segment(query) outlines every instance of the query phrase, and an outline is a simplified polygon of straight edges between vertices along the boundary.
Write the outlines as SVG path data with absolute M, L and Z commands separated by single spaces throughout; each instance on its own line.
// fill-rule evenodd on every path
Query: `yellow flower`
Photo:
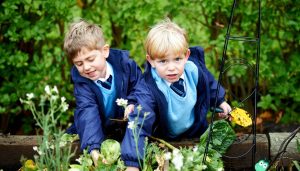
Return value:
M 234 108 L 230 113 L 230 114 L 232 117 L 232 122 L 233 122 L 244 127 L 250 126 L 252 124 L 252 120 L 248 112 L 242 109 L 238 108 Z
M 33 171 L 37 170 L 36 164 L 35 164 L 33 160 L 26 160 L 25 165 L 24 163 L 25 169 L 23 169 L 29 171 Z

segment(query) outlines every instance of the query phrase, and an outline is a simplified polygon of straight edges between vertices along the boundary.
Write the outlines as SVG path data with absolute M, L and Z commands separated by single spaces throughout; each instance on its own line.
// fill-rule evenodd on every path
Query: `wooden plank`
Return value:
M 298 133 L 288 144 L 285 152 L 282 159 L 283 165 L 285 166 L 293 160 L 295 160 L 300 161 L 300 154 L 298 150 L 297 149 L 297 139 L 300 143 L 300 134 Z M 280 147 L 282 143 L 291 133 L 286 132 L 283 132 L 279 133 L 270 133 L 271 151 L 270 149 L 271 153 L 272 159 L 276 156 L 279 151 Z
M 37 146 L 37 136 L 27 136 L 13 135 L 5 136 L 1 135 L 0 138 L 0 169 L 7 170 L 17 170 L 17 168 L 20 168 L 20 159 L 22 155 L 27 158 L 32 159 L 35 152 L 33 150 L 33 146 Z M 253 137 L 249 135 L 243 135 L 231 146 L 223 157 L 224 164 L 226 169 L 231 170 L 237 170 L 241 169 L 246 170 L 246 168 L 251 168 L 252 153 L 251 152 Z M 256 139 L 256 154 L 255 156 L 256 160 L 255 162 L 261 159 L 268 159 L 269 153 L 269 146 L 268 140 L 265 134 L 257 134 Z M 270 133 L 271 148 L 270 146 L 271 157 L 273 157 L 277 154 L 279 147 L 281 143 L 290 133 Z M 296 139 L 300 138 L 298 133 L 288 146 L 286 155 L 290 158 L 300 160 L 300 155 L 295 148 L 296 148 Z M 198 139 L 191 139 L 193 140 L 188 140 L 173 142 L 170 143 L 176 147 L 181 146 L 191 146 L 196 144 L 199 142 Z M 73 147 L 77 149 L 77 155 L 75 158 L 80 154 L 79 147 L 79 141 L 73 143 Z M 250 150 L 250 152 L 246 152 Z
M 33 155 L 36 153 L 33 150 L 33 146 L 37 146 L 37 136 L 13 136 L 9 135 L 11 136 L 1 136 L 0 139 L 0 169 L 7 170 L 18 170 L 21 166 L 20 160 L 22 155 L 25 157 L 33 159 Z
M 226 168 L 226 169 L 231 170 L 231 169 L 236 170 L 251 170 L 252 166 L 252 149 L 254 148 L 253 143 L 253 136 L 245 135 L 242 136 L 238 138 L 240 139 L 231 145 L 226 153 L 223 157 L 224 164 Z M 259 134 L 257 135 L 256 136 L 256 150 L 255 157 L 256 161 L 254 163 L 261 159 L 267 159 L 269 154 L 268 141 L 265 134 Z

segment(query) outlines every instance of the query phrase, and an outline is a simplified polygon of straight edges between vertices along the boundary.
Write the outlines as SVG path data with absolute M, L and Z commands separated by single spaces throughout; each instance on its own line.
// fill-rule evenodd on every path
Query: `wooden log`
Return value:
M 27 158 L 32 160 L 35 153 L 34 149 L 33 151 L 33 146 L 37 146 L 37 136 L 18 136 L 10 135 L 8 136 L 0 136 L 0 169 L 7 170 L 18 170 L 21 166 L 20 160 L 22 155 Z
M 262 134 L 258 134 L 257 136 L 256 134 L 256 147 L 253 146 L 253 136 L 251 135 L 244 135 L 239 137 L 238 140 L 231 145 L 225 155 L 223 155 L 223 159 L 226 170 L 252 170 L 252 152 L 253 148 L 256 148 L 255 159 L 254 163 L 255 163 L 261 159 L 267 159 L 269 155 L 269 148 L 268 141 L 266 135 Z
M 36 153 L 33 149 L 33 147 L 38 145 L 37 136 L 27 136 L 13 135 L 5 136 L 1 135 L 0 138 L 0 169 L 7 170 L 16 170 L 21 167 L 20 159 L 22 155 L 29 159 L 33 159 L 33 157 Z M 253 139 L 252 135 L 243 135 L 231 146 L 223 157 L 224 162 L 226 170 L 237 170 L 244 169 L 242 170 L 250 169 L 252 165 L 251 161 L 252 159 L 252 153 L 251 148 L 253 148 Z M 277 154 L 279 148 L 282 142 L 290 133 L 270 133 L 270 147 L 267 136 L 264 134 L 256 134 L 256 151 L 255 156 L 256 162 L 261 159 L 268 159 L 270 151 L 270 156 L 273 157 Z M 290 143 L 286 150 L 285 156 L 290 160 L 296 160 L 300 161 L 300 155 L 296 148 L 296 140 L 300 138 L 299 132 Z M 199 142 L 196 138 L 191 140 L 187 140 L 175 142 L 169 142 L 175 146 L 189 146 L 197 144 Z M 77 147 L 76 158 L 80 154 L 79 147 L 79 141 L 73 143 L 74 150 Z
M 298 133 L 288 144 L 286 150 L 283 155 L 282 159 L 283 165 L 287 165 L 289 163 L 293 160 L 295 160 L 300 161 L 300 153 L 297 149 L 297 139 L 300 144 L 300 134 Z M 272 158 L 276 156 L 279 151 L 280 153 L 280 146 L 281 146 L 283 141 L 291 134 L 287 132 L 282 132 L 280 133 L 270 133 L 271 150 L 270 150 Z

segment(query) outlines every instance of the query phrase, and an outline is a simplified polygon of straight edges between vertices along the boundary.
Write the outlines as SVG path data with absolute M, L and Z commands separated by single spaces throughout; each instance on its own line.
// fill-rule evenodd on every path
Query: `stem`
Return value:
M 178 149 L 169 143 L 161 139 L 151 136 L 150 137 L 150 138 L 164 144 L 165 145 L 170 149 L 173 150 Z
M 140 159 L 140 154 L 138 148 L 139 143 L 138 145 L 139 138 L 140 132 L 140 131 L 143 125 L 142 124 L 140 130 L 139 128 L 139 132 L 137 135 L 138 124 L 140 112 L 140 110 L 138 110 L 137 117 L 136 116 L 135 121 L 136 127 L 132 130 L 133 132 L 134 138 L 136 146 L 136 151 L 138 160 L 140 167 L 142 167 Z
M 142 167 L 140 159 L 140 153 L 139 155 L 138 145 L 139 135 L 136 135 L 136 128 L 133 129 L 134 138 L 136 146 L 136 151 L 138 160 L 140 167 Z

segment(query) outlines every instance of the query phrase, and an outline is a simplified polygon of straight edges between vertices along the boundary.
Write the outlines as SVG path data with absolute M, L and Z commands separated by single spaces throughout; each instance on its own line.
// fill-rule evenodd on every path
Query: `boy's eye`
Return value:
M 160 60 L 159 63 L 166 63 L 166 60 Z
M 75 62 L 74 64 L 77 66 L 81 66 L 82 64 L 82 62 Z
M 178 57 L 174 59 L 176 60 L 174 61 L 179 61 L 183 58 L 180 57 Z
M 95 57 L 89 57 L 87 60 L 90 62 L 94 61 Z

